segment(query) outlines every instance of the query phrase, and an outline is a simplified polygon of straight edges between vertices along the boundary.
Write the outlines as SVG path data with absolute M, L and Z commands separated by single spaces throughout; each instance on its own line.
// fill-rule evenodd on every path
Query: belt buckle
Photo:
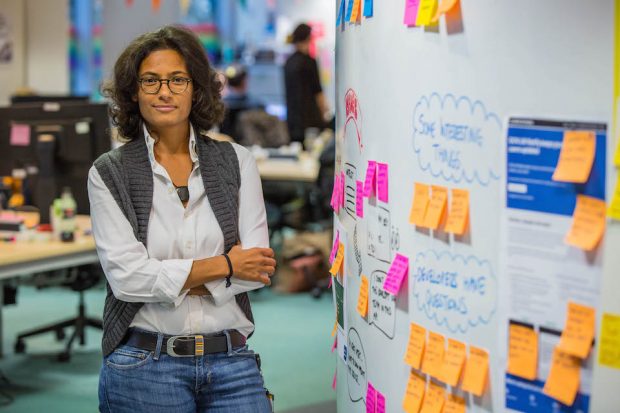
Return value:
M 166 350 L 168 355 L 175 357 L 187 357 L 202 356 L 204 353 L 204 337 L 201 335 L 194 335 L 190 336 L 183 335 L 179 336 L 173 336 L 168 339 L 166 345 Z M 193 339 L 195 345 L 194 354 L 184 355 L 179 354 L 174 351 L 174 342 L 178 339 Z

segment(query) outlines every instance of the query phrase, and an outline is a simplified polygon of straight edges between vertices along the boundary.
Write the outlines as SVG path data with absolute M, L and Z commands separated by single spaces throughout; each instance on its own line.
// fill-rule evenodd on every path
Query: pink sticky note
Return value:
M 408 257 L 402 255 L 397 253 L 390 267 L 385 281 L 383 287 L 384 290 L 393 295 L 397 295 L 400 289 L 403 279 L 407 275 L 408 271 L 408 267 L 409 261 Z
M 418 11 L 420 2 L 420 0 L 405 0 L 404 24 L 408 26 L 415 26 Z
M 333 345 L 331 349 L 332 354 L 333 353 L 337 347 L 337 336 L 336 334 L 335 339 Z
M 339 180 L 339 175 L 335 175 L 333 189 L 330 204 L 332 208 L 336 211 L 337 211 L 338 206 L 337 201 L 338 203 Z
M 364 214 L 364 208 L 363 210 L 364 202 L 364 183 L 360 180 L 356 181 L 356 215 L 361 218 L 363 218 Z
M 375 413 L 376 411 L 376 403 L 377 393 L 375 389 L 370 382 L 369 380 L 368 383 L 366 398 L 366 412 L 369 413 Z
M 30 143 L 30 126 L 26 124 L 11 124 L 10 141 L 10 145 L 17 146 L 28 146 Z
M 388 165 L 384 163 L 377 163 L 377 181 L 378 199 L 383 202 L 388 202 Z
M 332 389 L 335 390 L 336 390 L 337 378 L 337 370 L 334 374 L 332 385 Z
M 369 197 L 373 196 L 375 192 L 376 172 L 376 161 L 368 161 L 368 165 L 364 185 L 364 197 Z
M 328 288 L 327 286 L 328 289 L 331 288 L 332 284 L 332 280 L 333 278 L 331 275 L 329 278 Z
M 330 255 L 329 260 L 330 264 L 334 262 L 333 261 L 336 255 L 338 249 L 339 243 L 339 231 L 337 231 L 333 246 Z
M 376 409 L 376 413 L 385 413 L 385 398 L 383 394 L 378 391 L 375 393 L 377 394 Z

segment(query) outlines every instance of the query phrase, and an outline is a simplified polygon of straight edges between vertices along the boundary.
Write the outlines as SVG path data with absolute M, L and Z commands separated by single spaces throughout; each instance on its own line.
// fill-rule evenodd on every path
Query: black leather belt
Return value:
M 176 357 L 186 357 L 201 356 L 205 354 L 209 354 L 225 352 L 229 351 L 226 335 L 222 333 L 218 335 L 184 335 L 176 336 L 164 335 L 161 349 L 161 353 Z M 120 344 L 126 344 L 130 346 L 139 348 L 150 351 L 155 351 L 157 346 L 158 337 L 156 333 L 130 329 Z M 231 347 L 240 347 L 245 345 L 246 339 L 243 335 L 235 330 L 229 331 Z

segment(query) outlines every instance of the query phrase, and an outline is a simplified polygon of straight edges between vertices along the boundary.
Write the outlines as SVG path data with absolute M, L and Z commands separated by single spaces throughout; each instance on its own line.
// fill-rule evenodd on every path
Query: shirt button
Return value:
M 171 187 L 170 186 L 168 190 L 169 194 L 172 194 L 174 191 L 175 190 Z

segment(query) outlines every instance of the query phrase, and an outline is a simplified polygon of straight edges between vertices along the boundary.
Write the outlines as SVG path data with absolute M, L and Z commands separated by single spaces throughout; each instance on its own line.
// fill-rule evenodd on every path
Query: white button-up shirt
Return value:
M 89 172 L 88 187 L 93 232 L 101 264 L 115 297 L 124 301 L 145 303 L 131 322 L 132 327 L 174 335 L 218 332 L 225 329 L 236 329 L 247 337 L 255 327 L 245 316 L 235 300 L 233 295 L 261 287 L 263 283 L 246 281 L 231 277 L 232 285 L 226 289 L 226 279 L 220 279 L 204 284 L 213 296 L 192 296 L 182 289 L 194 261 L 219 255 L 225 251 L 223 234 L 206 195 L 199 167 L 194 130 L 190 128 L 189 150 L 193 166 L 188 182 L 190 197 L 187 206 L 183 207 L 167 171 L 156 161 L 153 150 L 155 141 L 144 127 L 144 133 L 153 174 L 153 202 L 149 220 L 146 248 L 134 235 L 132 228 L 103 181 L 96 168 L 92 167 Z M 233 143 L 239 162 L 241 181 L 239 192 L 239 233 L 242 248 L 269 247 L 267 222 L 260 178 L 254 158 L 248 150 Z

